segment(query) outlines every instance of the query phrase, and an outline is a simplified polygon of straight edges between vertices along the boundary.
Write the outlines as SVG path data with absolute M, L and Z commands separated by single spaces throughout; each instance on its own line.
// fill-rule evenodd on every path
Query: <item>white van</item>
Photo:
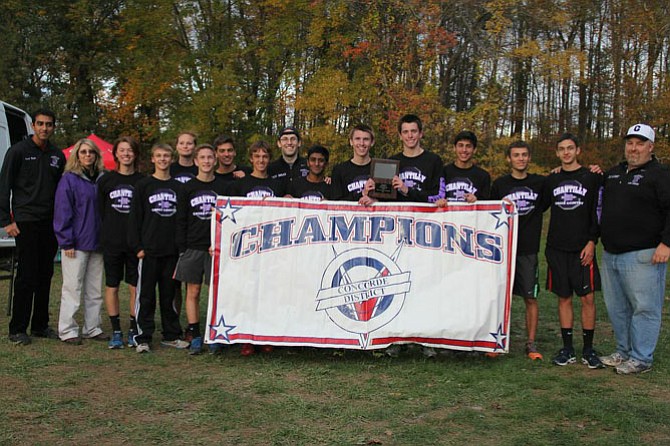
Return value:
M 0 169 L 4 162 L 5 156 L 10 146 L 28 137 L 33 134 L 32 127 L 32 120 L 29 114 L 22 110 L 5 102 L 0 101 Z M 14 239 L 8 237 L 3 228 L 0 228 L 0 248 L 5 247 L 14 247 Z
M 33 133 L 32 128 L 32 121 L 30 115 L 24 111 L 3 101 L 0 101 L 0 168 L 2 165 L 7 151 L 10 146 L 26 138 Z

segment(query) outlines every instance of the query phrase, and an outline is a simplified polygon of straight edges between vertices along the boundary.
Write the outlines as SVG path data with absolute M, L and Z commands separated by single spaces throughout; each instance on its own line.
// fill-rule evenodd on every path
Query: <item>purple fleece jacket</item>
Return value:
M 83 251 L 100 251 L 100 238 L 101 218 L 97 198 L 97 187 L 96 182 L 90 180 L 84 176 L 71 172 L 66 172 L 62 177 L 58 185 L 55 196 L 54 217 L 54 230 L 59 246 L 63 249 L 73 249 Z

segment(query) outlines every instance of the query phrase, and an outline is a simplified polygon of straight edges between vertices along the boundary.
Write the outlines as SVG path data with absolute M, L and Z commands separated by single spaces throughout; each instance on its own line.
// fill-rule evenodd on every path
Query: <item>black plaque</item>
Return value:
M 382 159 L 374 158 L 371 163 L 371 176 L 375 183 L 375 189 L 369 192 L 369 196 L 376 198 L 396 199 L 397 193 L 396 189 L 393 188 L 392 183 L 394 176 L 398 175 L 399 169 L 399 160 Z

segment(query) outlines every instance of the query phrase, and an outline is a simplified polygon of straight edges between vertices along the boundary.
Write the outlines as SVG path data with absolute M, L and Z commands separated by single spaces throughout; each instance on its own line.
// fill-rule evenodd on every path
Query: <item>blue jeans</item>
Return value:
M 651 260 L 656 249 L 646 249 L 619 254 L 612 254 L 605 251 L 602 260 L 602 273 L 604 298 L 617 342 L 616 350 L 625 357 L 632 358 L 649 365 L 653 362 L 653 355 L 660 331 L 667 265 L 664 263 L 652 265 Z

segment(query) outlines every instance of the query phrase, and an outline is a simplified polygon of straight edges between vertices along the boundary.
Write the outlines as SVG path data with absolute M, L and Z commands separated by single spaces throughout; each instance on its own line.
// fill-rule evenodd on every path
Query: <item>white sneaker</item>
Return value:
M 148 343 L 141 343 L 136 346 L 136 352 L 139 353 L 147 353 L 151 351 L 150 347 Z
M 651 364 L 643 363 L 635 359 L 631 358 L 616 367 L 616 373 L 625 375 L 634 374 L 645 373 L 651 371 Z
M 606 366 L 613 367 L 617 367 L 623 363 L 627 360 L 620 352 L 615 352 L 609 355 L 600 357 L 601 362 Z
M 163 341 L 161 342 L 161 346 L 169 347 L 179 349 L 185 349 L 189 347 L 190 343 L 186 341 L 179 339 L 175 339 L 177 340 L 169 341 Z

